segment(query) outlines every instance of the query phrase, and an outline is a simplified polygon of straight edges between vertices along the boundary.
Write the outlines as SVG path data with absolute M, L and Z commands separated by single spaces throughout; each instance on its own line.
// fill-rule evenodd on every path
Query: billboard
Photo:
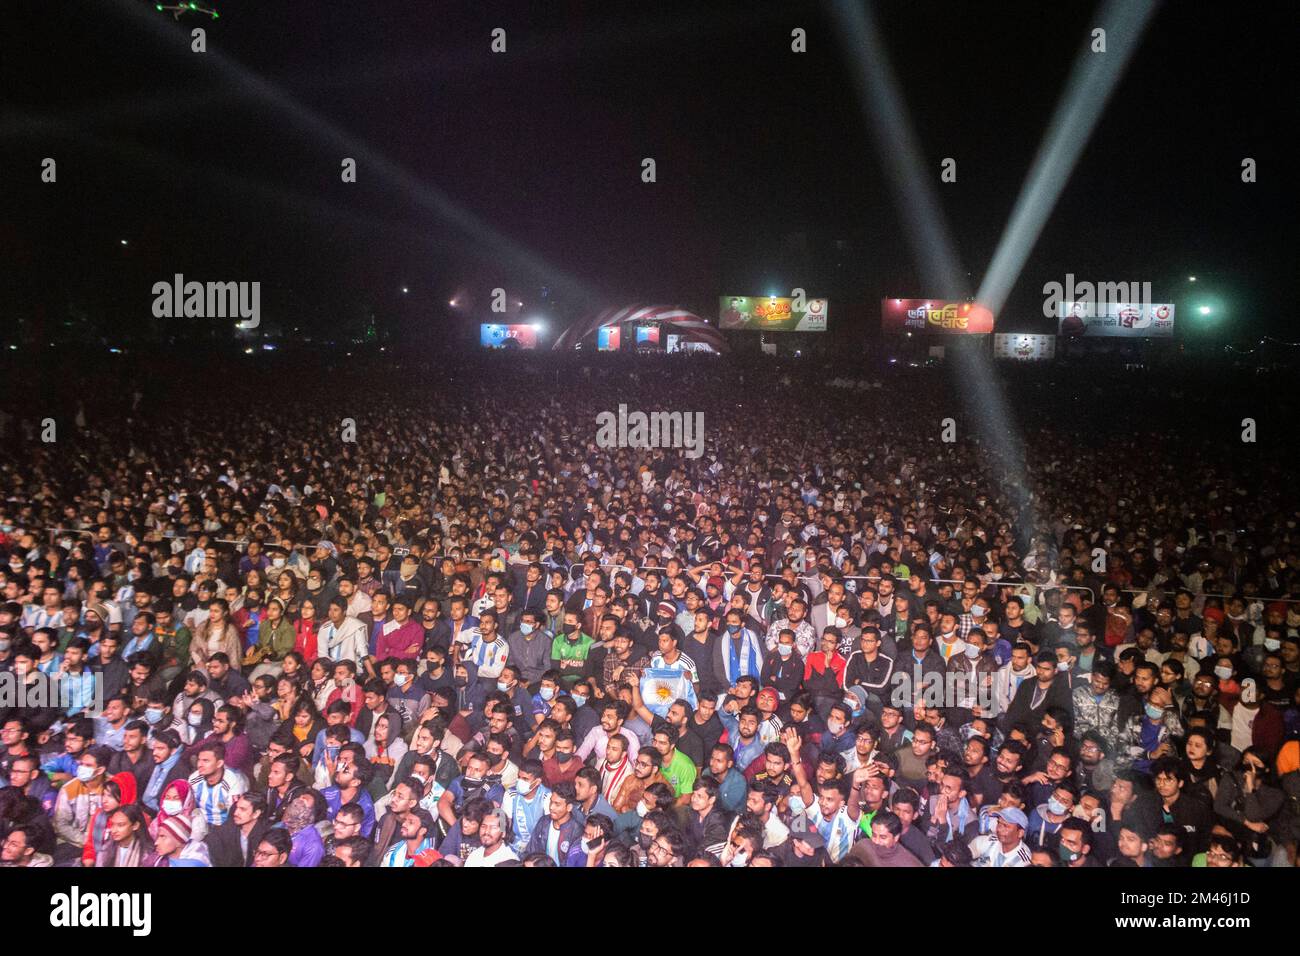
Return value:
M 480 324 L 480 342 L 483 347 L 492 348 L 525 349 L 535 349 L 537 345 L 537 333 L 533 326 L 525 324 L 513 325 L 489 324 Z
M 802 332 L 825 331 L 828 310 L 827 299 L 803 299 L 803 309 L 795 308 L 795 299 L 771 296 L 757 297 L 721 296 L 719 308 L 720 319 L 719 324 L 721 329 L 740 329 L 772 332 L 791 331 Z
M 1058 302 L 1057 314 L 1060 321 L 1059 334 L 1075 337 L 1172 337 L 1174 329 L 1174 304 L 1100 303 L 1088 301 L 1070 302 Z
M 597 348 L 601 351 L 615 351 L 619 350 L 621 342 L 621 331 L 619 325 L 602 327 L 598 330 L 597 339 Z
M 995 358 L 1025 361 L 1041 361 L 1055 359 L 1056 336 L 1040 334 L 1010 334 L 996 333 L 993 340 L 993 354 Z
M 635 340 L 637 345 L 648 344 L 658 345 L 660 341 L 660 331 L 658 326 L 637 326 L 635 330 L 636 336 Z
M 889 335 L 909 332 L 949 334 L 987 334 L 994 330 L 994 318 L 989 308 L 975 303 L 927 299 L 886 298 L 882 300 L 882 330 Z

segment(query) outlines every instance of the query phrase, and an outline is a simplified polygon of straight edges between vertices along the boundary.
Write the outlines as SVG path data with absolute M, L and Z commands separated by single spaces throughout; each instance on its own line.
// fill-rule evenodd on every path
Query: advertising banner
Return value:
M 483 347 L 492 348 L 533 349 L 537 348 L 537 332 L 531 325 L 523 324 L 515 325 L 481 324 L 480 342 Z
M 621 334 L 619 326 L 609 326 L 598 329 L 597 344 L 598 350 L 605 351 L 616 351 L 620 349 Z
M 993 354 L 995 358 L 1028 361 L 1041 361 L 1055 359 L 1056 336 L 1040 334 L 1010 334 L 996 333 L 993 342 Z
M 1058 303 L 1059 330 L 1062 335 L 1074 337 L 1170 337 L 1174 334 L 1174 304 L 1164 304 L 1073 302 Z
M 803 309 L 796 308 L 795 299 L 771 296 L 767 297 L 751 297 L 721 296 L 719 328 L 778 332 L 782 331 L 815 332 L 825 331 L 828 310 L 827 299 L 803 299 Z
M 887 298 L 882 300 L 882 329 L 887 334 L 900 334 L 908 332 L 947 334 L 986 334 L 994 331 L 994 317 L 990 310 L 984 306 L 974 303 L 928 299 Z

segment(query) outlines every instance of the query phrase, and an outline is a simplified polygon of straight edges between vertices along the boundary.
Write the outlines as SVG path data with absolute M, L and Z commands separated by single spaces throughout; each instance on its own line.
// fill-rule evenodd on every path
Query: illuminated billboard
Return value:
M 1056 335 L 1038 334 L 1010 334 L 996 333 L 993 340 L 993 354 L 995 358 L 1029 361 L 1051 360 L 1055 358 Z
M 900 334 L 908 332 L 947 334 L 985 334 L 993 332 L 995 318 L 989 309 L 976 303 L 928 299 L 887 298 L 882 300 L 882 328 L 885 333 Z
M 766 297 L 751 297 L 721 296 L 719 328 L 764 331 L 769 332 L 792 331 L 802 332 L 825 331 L 828 308 L 826 299 L 804 299 L 800 309 L 795 299 L 772 296 Z
M 1171 337 L 1174 331 L 1174 304 L 1108 303 L 1086 301 L 1058 303 L 1057 314 L 1060 321 L 1059 334 L 1074 337 Z
M 537 345 L 537 333 L 533 326 L 525 324 L 513 325 L 489 324 L 480 324 L 480 342 L 483 347 L 492 348 L 523 349 L 535 349 Z

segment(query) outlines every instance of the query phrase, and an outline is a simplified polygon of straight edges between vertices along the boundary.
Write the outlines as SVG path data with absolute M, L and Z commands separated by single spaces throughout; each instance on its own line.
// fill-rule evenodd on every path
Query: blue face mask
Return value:
M 732 634 L 739 633 L 741 629 L 740 625 L 730 625 L 730 623 L 727 627 L 728 632 Z
M 555 692 L 554 688 L 548 687 L 542 687 L 539 692 L 540 697 L 544 700 L 549 701 L 554 697 Z
M 503 681 L 498 681 L 496 686 L 497 686 L 498 691 L 508 692 L 509 686 L 507 682 Z
M 1153 720 L 1158 720 L 1163 717 L 1164 710 L 1163 708 L 1150 704 L 1146 704 L 1145 710 L 1148 717 Z
M 1048 809 L 1052 814 L 1059 815 L 1065 813 L 1067 808 L 1058 799 L 1053 796 L 1047 802 Z
M 588 698 L 582 695 L 576 695 L 571 695 L 571 696 L 577 706 L 581 707 L 587 702 Z
M 148 723 L 152 725 L 155 725 L 161 721 L 164 715 L 162 711 L 148 709 L 145 713 L 145 718 Z
M 520 631 L 525 635 L 531 634 L 535 628 L 535 625 L 528 623 L 520 623 Z

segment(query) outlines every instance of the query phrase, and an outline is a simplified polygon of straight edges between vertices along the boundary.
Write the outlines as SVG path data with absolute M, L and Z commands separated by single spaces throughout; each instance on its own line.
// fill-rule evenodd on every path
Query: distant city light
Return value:
M 248 347 L 244 349 L 244 353 L 247 354 L 253 354 L 254 350 L 252 347 Z

